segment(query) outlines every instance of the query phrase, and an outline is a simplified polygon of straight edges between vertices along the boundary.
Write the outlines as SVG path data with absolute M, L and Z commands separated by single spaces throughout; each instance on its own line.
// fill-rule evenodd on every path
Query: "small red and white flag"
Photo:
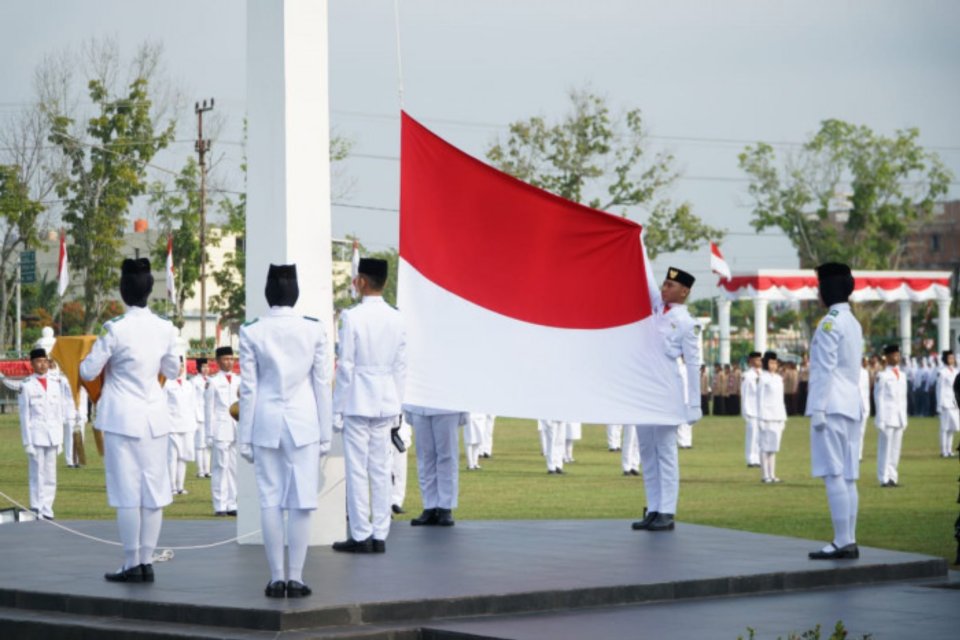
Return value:
M 58 294 L 63 297 L 69 285 L 68 258 L 65 232 L 61 230 L 60 239 L 58 270 Z
M 725 260 L 717 244 L 711 241 L 710 246 L 711 253 L 710 258 L 710 267 L 712 272 L 720 276 L 721 281 L 732 279 L 732 274 L 729 265 Z
M 353 239 L 353 249 L 351 261 L 351 279 L 350 292 L 352 298 L 356 299 L 359 295 L 353 283 L 358 276 L 360 259 L 359 244 L 357 239 Z
M 456 149 L 404 113 L 402 117 L 399 280 L 397 304 L 405 319 L 407 363 L 403 401 L 410 404 L 450 410 L 530 418 L 617 424 L 670 425 L 684 422 L 681 384 L 676 362 L 667 358 L 655 325 L 640 226 L 627 219 L 583 206 L 519 181 Z
M 174 275 L 173 252 L 173 244 L 172 235 L 168 235 L 166 262 L 165 268 L 166 280 L 166 286 L 169 299 L 172 303 L 176 304 L 176 288 Z

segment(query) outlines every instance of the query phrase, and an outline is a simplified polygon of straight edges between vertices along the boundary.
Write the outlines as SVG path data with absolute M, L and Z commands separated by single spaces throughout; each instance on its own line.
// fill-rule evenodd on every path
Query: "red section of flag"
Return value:
M 453 147 L 404 113 L 402 117 L 400 255 L 426 278 L 446 290 L 481 307 L 518 320 L 546 326 L 575 329 L 602 329 L 633 323 L 650 315 L 651 309 L 640 242 L 641 227 L 632 221 L 569 201 L 529 185 L 492 168 Z

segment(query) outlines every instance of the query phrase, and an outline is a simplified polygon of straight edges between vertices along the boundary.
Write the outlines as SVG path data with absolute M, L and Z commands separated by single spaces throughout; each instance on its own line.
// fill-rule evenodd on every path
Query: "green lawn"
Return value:
M 759 469 L 746 469 L 743 457 L 743 422 L 738 418 L 710 417 L 694 427 L 694 449 L 681 451 L 681 488 L 678 520 L 758 532 L 828 540 L 832 534 L 822 482 L 809 476 L 808 426 L 805 420 L 791 419 L 785 432 L 777 466 L 782 485 L 761 485 Z M 497 419 L 493 458 L 481 461 L 483 470 L 467 472 L 461 463 L 459 519 L 523 519 L 638 518 L 644 505 L 642 478 L 621 476 L 618 453 L 607 452 L 603 426 L 586 426 L 575 451 L 576 463 L 567 466 L 567 476 L 549 476 L 539 452 L 539 442 L 534 421 Z M 937 419 L 912 419 L 905 437 L 900 470 L 901 488 L 881 490 L 876 481 L 876 430 L 869 424 L 860 487 L 859 542 L 865 545 L 923 553 L 954 560 L 953 524 L 958 514 L 958 461 L 938 458 Z M 59 519 L 112 518 L 114 513 L 106 504 L 101 460 L 92 446 L 92 437 L 88 439 L 88 467 L 77 470 L 59 466 L 59 485 L 55 509 Z M 27 504 L 26 457 L 21 448 L 17 416 L 0 415 L 0 490 Z M 208 481 L 194 478 L 192 466 L 188 471 L 188 496 L 179 497 L 165 512 L 167 518 L 212 518 Z M 416 483 L 415 456 L 411 455 L 406 519 L 419 512 L 420 504 Z

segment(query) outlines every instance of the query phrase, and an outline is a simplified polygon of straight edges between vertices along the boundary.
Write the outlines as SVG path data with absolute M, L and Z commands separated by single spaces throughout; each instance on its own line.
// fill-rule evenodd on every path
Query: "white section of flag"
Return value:
M 61 232 L 60 237 L 60 241 L 58 267 L 58 294 L 63 297 L 69 285 L 68 258 L 65 233 Z
M 351 277 L 350 292 L 352 298 L 356 299 L 359 295 L 354 286 L 353 283 L 358 274 L 360 259 L 360 255 L 358 241 L 354 239 L 353 244 L 353 251 L 351 261 Z
M 712 272 L 718 274 L 722 279 L 729 280 L 732 278 L 732 274 L 728 264 L 723 257 L 718 246 L 711 241 L 710 246 L 711 251 L 710 258 L 710 267 Z
M 166 261 L 165 267 L 166 285 L 169 299 L 171 303 L 176 304 L 176 289 L 174 273 L 173 255 L 172 254 L 173 248 L 172 235 L 168 237 Z
M 399 309 L 403 315 L 407 333 L 407 372 L 404 402 L 454 411 L 478 412 L 524 418 L 617 424 L 678 425 L 683 421 L 682 384 L 676 363 L 667 359 L 653 318 L 609 329 L 589 330 L 548 327 L 517 320 L 475 305 L 429 281 L 401 257 L 399 261 Z

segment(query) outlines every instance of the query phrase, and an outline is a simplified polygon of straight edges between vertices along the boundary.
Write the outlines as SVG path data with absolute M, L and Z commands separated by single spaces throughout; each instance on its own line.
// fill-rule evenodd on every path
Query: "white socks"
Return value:
M 565 449 L 564 462 L 573 462 L 574 460 L 573 456 L 574 446 L 574 440 L 565 440 Z
M 467 444 L 466 448 L 468 468 L 473 469 L 479 467 L 479 460 L 481 444 Z
M 140 508 L 140 564 L 152 564 L 152 558 L 158 542 L 162 524 L 162 518 L 163 514 L 162 509 L 154 509 Z
M 120 536 L 124 551 L 124 569 L 129 569 L 140 564 L 151 564 L 153 555 L 158 541 L 162 524 L 162 509 L 132 508 L 117 508 L 117 519 Z
M 280 507 L 261 507 L 261 525 L 265 551 L 271 575 L 271 581 L 284 581 L 284 535 L 283 516 Z
M 288 555 L 288 569 L 287 576 L 289 580 L 303 583 L 302 574 L 309 542 L 309 527 L 311 511 L 303 509 L 290 509 L 287 515 L 287 525 L 289 546 Z
M 834 529 L 834 537 L 833 544 L 840 548 L 855 542 L 854 533 L 858 507 L 858 495 L 855 481 L 848 481 L 837 475 L 824 477 L 830 511 Z

